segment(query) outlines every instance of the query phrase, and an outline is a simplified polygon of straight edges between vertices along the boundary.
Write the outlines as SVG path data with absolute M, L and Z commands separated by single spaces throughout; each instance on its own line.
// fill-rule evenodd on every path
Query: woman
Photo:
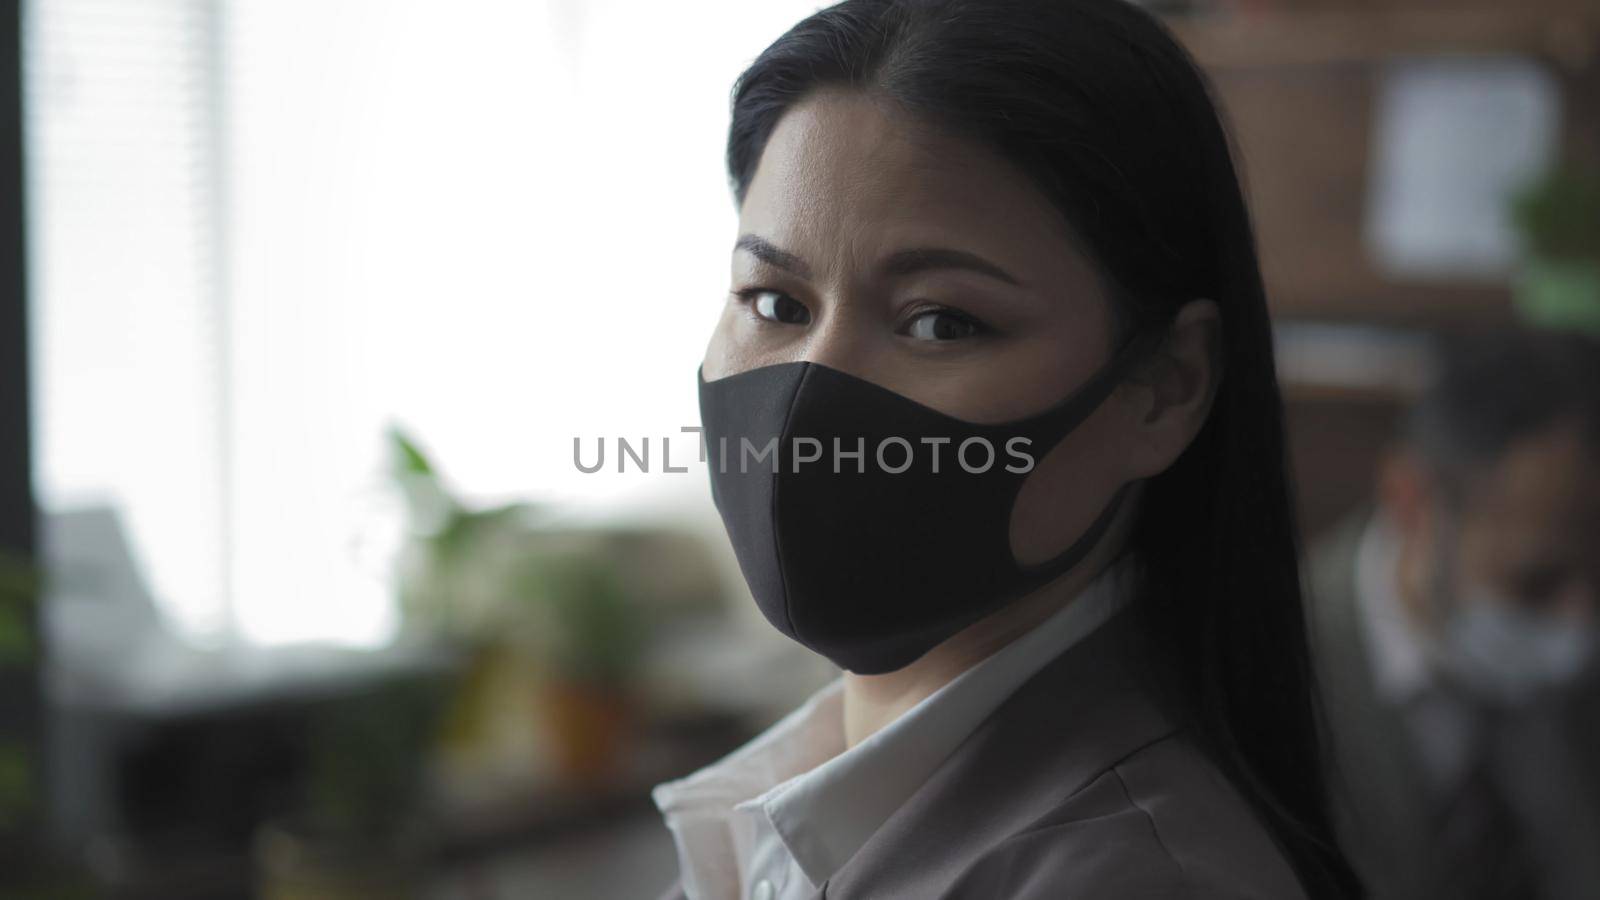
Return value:
M 1223 131 L 1195 66 L 1152 16 L 1119 0 L 848 0 L 805 19 L 771 45 L 736 82 L 727 157 L 739 218 L 731 292 L 701 369 L 701 402 L 714 496 L 755 599 L 774 626 L 840 665 L 841 678 L 727 759 L 654 792 L 678 847 L 681 877 L 668 896 L 784 898 L 1332 898 L 1357 894 L 1326 817 L 1268 317 L 1249 224 Z

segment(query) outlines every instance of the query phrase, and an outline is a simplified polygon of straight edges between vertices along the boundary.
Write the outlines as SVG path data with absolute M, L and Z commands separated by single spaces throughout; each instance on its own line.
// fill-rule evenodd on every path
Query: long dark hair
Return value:
M 1143 559 L 1149 630 L 1189 690 L 1184 702 L 1211 754 L 1265 821 L 1313 898 L 1356 897 L 1360 890 L 1331 833 L 1307 637 L 1270 326 L 1251 226 L 1225 134 L 1204 79 L 1189 56 L 1152 15 L 1120 0 L 847 0 L 804 19 L 765 50 L 734 84 L 727 161 L 735 199 L 741 206 L 764 147 L 782 114 L 819 86 L 844 86 L 882 97 L 941 132 L 984 143 L 1029 175 L 1085 242 L 1133 330 L 1159 330 L 1191 298 L 1211 298 L 1221 307 L 1222 378 L 1209 420 L 1178 462 L 1149 482 L 1130 546 Z

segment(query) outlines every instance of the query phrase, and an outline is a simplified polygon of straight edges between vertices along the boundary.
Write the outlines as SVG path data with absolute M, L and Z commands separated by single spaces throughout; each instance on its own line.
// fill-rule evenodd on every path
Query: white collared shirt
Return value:
M 847 750 L 844 733 L 841 678 L 830 682 L 784 718 L 728 756 L 684 778 L 656 786 L 652 796 L 675 840 L 683 889 L 690 900 L 788 900 L 811 897 L 926 780 L 983 719 L 1048 662 L 1098 628 L 1128 602 L 1128 564 L 1113 566 L 1052 616 L 952 680 L 881 729 Z
M 1472 707 L 1438 680 L 1428 645 L 1405 614 L 1399 594 L 1399 537 L 1392 522 L 1381 511 L 1373 515 L 1360 538 L 1355 559 L 1356 600 L 1377 694 L 1382 701 L 1400 709 L 1414 747 L 1421 758 L 1425 775 L 1436 790 L 1444 791 L 1455 785 L 1465 773 L 1482 726 Z
M 1354 561 L 1356 596 L 1364 639 L 1368 647 L 1375 687 L 1380 697 L 1391 704 L 1402 705 L 1432 686 L 1433 678 L 1425 650 L 1405 614 L 1398 593 L 1399 537 L 1392 523 L 1382 512 L 1372 514 L 1360 537 Z

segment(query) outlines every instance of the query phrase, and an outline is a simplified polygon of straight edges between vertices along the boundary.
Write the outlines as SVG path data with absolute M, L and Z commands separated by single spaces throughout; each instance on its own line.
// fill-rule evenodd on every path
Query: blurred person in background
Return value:
M 1252 233 L 1224 132 L 1195 65 L 1151 14 L 1120 0 L 849 0 L 808 17 L 768 47 L 735 84 L 727 158 L 739 220 L 731 289 L 701 368 L 701 411 L 714 497 L 755 600 L 775 628 L 839 665 L 844 674 L 749 744 L 702 770 L 654 790 L 676 844 L 681 875 L 669 898 L 931 898 L 1350 897 L 1359 893 L 1332 836 L 1323 785 L 1270 328 Z M 778 456 L 752 460 L 740 445 Z
M 1600 601 L 1600 343 L 1573 333 L 1508 332 L 1459 344 L 1443 355 L 1435 383 L 1418 399 L 1400 442 L 1382 464 L 1375 507 L 1354 516 L 1316 549 L 1313 573 L 1314 632 L 1338 755 L 1334 789 L 1344 797 L 1345 842 L 1376 898 L 1544 898 L 1600 898 L 1600 712 L 1595 685 L 1596 604 Z

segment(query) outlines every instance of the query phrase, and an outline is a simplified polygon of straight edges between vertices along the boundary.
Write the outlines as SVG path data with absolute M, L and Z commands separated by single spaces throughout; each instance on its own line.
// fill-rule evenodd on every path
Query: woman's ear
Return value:
M 1195 438 L 1210 413 L 1222 372 L 1221 316 L 1217 304 L 1209 299 L 1195 299 L 1185 304 L 1176 315 L 1162 343 L 1130 377 L 1125 390 L 1131 404 L 1133 436 L 1124 459 L 1129 479 L 1152 477 L 1171 466 Z

